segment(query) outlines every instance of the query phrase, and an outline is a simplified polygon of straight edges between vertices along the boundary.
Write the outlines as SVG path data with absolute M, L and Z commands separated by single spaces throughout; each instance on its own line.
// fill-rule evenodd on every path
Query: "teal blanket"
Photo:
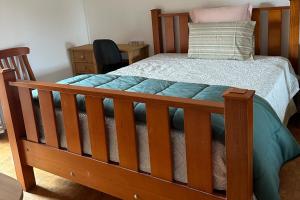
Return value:
M 279 172 L 282 165 L 286 162 L 300 155 L 300 146 L 295 140 L 288 130 L 281 122 L 277 115 L 266 101 L 258 96 L 254 96 L 254 101 L 254 184 L 254 193 L 259 200 L 279 200 Z M 222 94 L 229 87 L 223 86 L 211 86 L 203 84 L 182 83 L 128 76 L 106 75 L 81 75 L 58 82 L 58 83 L 99 88 L 105 88 L 121 90 L 132 92 L 136 92 L 196 99 L 216 101 L 223 102 Z M 212 126 L 214 139 L 220 140 L 224 142 L 224 119 L 222 115 L 212 114 Z M 183 109 L 170 108 L 170 120 L 172 127 L 179 130 L 183 130 Z M 141 103 L 135 103 L 135 117 L 137 121 L 146 122 L 145 105 Z M 113 117 L 113 101 L 110 99 L 105 99 L 104 102 L 105 111 L 107 116 Z M 85 111 L 85 100 L 84 96 L 78 95 L 77 97 L 79 110 Z M 58 93 L 54 93 L 54 101 L 56 106 L 60 107 L 60 97 Z M 35 90 L 33 93 L 34 98 L 37 99 L 37 94 Z

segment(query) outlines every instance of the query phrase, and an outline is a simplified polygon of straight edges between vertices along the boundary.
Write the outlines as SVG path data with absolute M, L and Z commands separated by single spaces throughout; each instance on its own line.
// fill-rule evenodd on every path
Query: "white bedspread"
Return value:
M 286 113 L 288 106 L 294 95 L 298 92 L 299 88 L 298 82 L 293 69 L 287 59 L 280 57 L 256 56 L 253 60 L 245 61 L 223 60 L 211 60 L 191 59 L 187 58 L 187 54 L 178 54 L 159 54 L 138 62 L 127 67 L 122 68 L 110 73 L 117 75 L 125 75 L 136 76 L 182 82 L 199 83 L 214 85 L 223 85 L 255 90 L 257 95 L 262 97 L 269 102 L 282 121 L 284 121 L 286 114 L 290 114 L 292 113 Z

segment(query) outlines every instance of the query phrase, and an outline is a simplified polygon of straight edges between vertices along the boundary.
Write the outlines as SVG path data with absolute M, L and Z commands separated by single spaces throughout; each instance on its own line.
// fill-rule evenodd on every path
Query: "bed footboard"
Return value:
M 1 88 L 1 101 L 4 113 L 18 177 L 25 191 L 35 184 L 32 167 L 36 167 L 87 186 L 123 199 L 179 199 L 195 199 L 218 200 L 224 199 L 235 200 L 251 200 L 253 192 L 252 186 L 253 108 L 253 91 L 234 89 L 230 89 L 224 94 L 225 102 L 221 103 L 127 92 L 103 89 L 99 89 L 29 81 L 16 82 L 13 70 L 2 70 L 0 74 Z M 226 196 L 216 193 L 213 188 L 211 116 L 212 113 L 224 114 L 226 127 L 226 143 L 228 183 Z M 187 170 L 188 184 L 175 182 L 173 177 L 172 152 L 170 137 L 169 107 L 184 108 L 184 127 L 186 146 Z M 138 153 L 133 102 L 145 103 L 147 120 L 151 170 L 151 174 L 142 173 L 139 169 Z M 120 163 L 113 163 L 109 161 L 107 135 L 105 131 L 104 110 L 102 102 L 104 98 L 113 98 L 119 156 Z M 76 95 L 84 95 L 86 99 L 86 108 L 92 155 L 88 156 L 83 154 L 80 136 Z M 68 149 L 60 149 L 58 135 L 56 130 L 55 111 L 52 95 L 54 91 L 59 92 L 61 97 L 61 105 Z M 41 114 L 46 143 L 44 144 L 39 143 L 39 138 L 32 100 L 32 89 L 38 89 Z M 22 109 L 23 117 L 20 113 Z

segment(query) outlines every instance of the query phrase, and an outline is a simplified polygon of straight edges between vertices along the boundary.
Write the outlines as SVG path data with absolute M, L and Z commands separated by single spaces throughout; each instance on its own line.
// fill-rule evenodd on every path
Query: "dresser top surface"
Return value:
M 141 45 L 137 45 L 123 44 L 117 44 L 118 48 L 122 51 L 133 51 L 141 49 L 150 46 L 146 44 Z M 84 45 L 76 47 L 70 48 L 71 50 L 75 50 L 79 51 L 77 50 L 86 51 L 92 51 L 93 49 L 93 45 L 91 44 L 86 44 L 88 45 Z

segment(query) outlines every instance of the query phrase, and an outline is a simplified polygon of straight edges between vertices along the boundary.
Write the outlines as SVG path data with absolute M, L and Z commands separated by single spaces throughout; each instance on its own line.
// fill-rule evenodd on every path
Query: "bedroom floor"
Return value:
M 29 193 L 24 193 L 24 200 L 55 200 L 53 199 L 62 200 L 118 200 L 110 196 L 89 188 L 80 185 L 59 177 L 40 170 L 35 169 L 36 179 L 38 186 L 33 190 Z M 298 200 L 300 196 L 300 157 L 286 164 L 283 168 L 281 172 L 281 187 L 280 192 L 283 200 Z M 0 135 L 0 173 L 3 173 L 12 177 L 15 177 L 14 167 L 9 144 L 6 135 Z M 297 128 L 293 131 L 296 135 L 298 141 L 300 142 L 300 124 L 296 123 L 296 125 L 299 125 L 299 129 Z

